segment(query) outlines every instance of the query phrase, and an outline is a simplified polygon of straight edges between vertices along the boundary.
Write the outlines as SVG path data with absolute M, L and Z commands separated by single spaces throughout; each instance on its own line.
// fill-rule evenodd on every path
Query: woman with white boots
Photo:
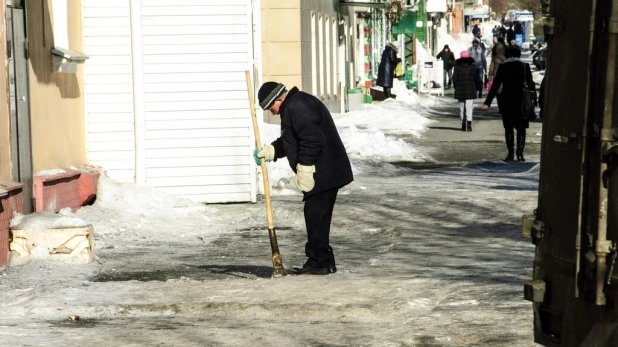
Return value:
M 477 74 L 474 59 L 470 57 L 468 51 L 461 51 L 460 58 L 455 61 L 455 66 L 452 81 L 455 89 L 454 98 L 458 100 L 460 108 L 461 130 L 464 131 L 472 131 L 473 109 L 473 102 L 478 96 L 478 90 L 482 88 L 482 82 Z

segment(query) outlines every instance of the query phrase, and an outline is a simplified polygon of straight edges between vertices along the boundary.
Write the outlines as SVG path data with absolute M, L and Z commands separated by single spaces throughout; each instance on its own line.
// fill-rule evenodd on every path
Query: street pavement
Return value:
M 426 109 L 426 113 L 437 122 L 430 125 L 428 131 L 419 139 L 409 139 L 441 164 L 455 165 L 504 159 L 507 153 L 502 122 L 495 100 L 489 110 L 481 112 L 480 107 L 486 98 L 481 98 L 474 101 L 472 132 L 465 132 L 461 131 L 459 112 L 457 101 L 453 99 L 453 89 L 445 90 L 445 96 L 438 96 L 444 104 Z M 540 155 L 540 147 L 542 123 L 539 119 L 530 123 L 530 127 L 527 131 L 525 154 L 527 160 L 538 162 Z
M 203 233 L 177 230 L 155 223 L 152 232 L 140 231 L 154 216 L 142 216 L 139 231 L 126 230 L 96 234 L 102 227 L 95 225 L 98 261 L 88 267 L 65 267 L 55 264 L 36 264 L 3 272 L 0 283 L 0 341 L 6 346 L 416 346 L 423 347 L 486 346 L 533 347 L 532 304 L 523 300 L 523 282 L 531 278 L 534 246 L 520 236 L 520 218 L 536 207 L 539 123 L 531 124 L 527 163 L 503 163 L 505 152 L 501 121 L 495 111 L 476 114 L 472 132 L 460 132 L 457 103 L 446 94 L 443 105 L 424 109 L 435 121 L 421 138 L 404 138 L 428 152 L 434 160 L 422 163 L 411 161 L 386 162 L 354 161 L 355 181 L 340 191 L 334 213 L 331 242 L 337 257 L 339 272 L 325 276 L 290 276 L 271 278 L 270 244 L 267 236 L 264 200 L 251 204 L 207 205 L 209 223 Z M 303 264 L 306 236 L 301 195 L 274 195 L 272 203 L 279 245 L 286 268 Z M 122 222 L 122 215 L 105 215 L 106 219 Z M 216 229 L 220 236 L 204 237 L 209 229 Z M 69 313 L 83 317 L 78 321 L 66 320 Z M 176 237 L 162 239 L 160 229 Z

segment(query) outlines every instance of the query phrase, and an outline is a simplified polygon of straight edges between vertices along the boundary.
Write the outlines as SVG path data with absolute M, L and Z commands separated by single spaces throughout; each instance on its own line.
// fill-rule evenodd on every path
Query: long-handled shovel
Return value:
M 273 218 L 269 186 L 268 173 L 265 160 L 261 160 L 261 164 L 264 186 L 268 226 L 272 255 L 273 268 L 272 277 L 278 277 L 287 275 L 282 262 L 282 258 L 279 251 Z M 258 150 L 262 149 L 255 108 L 254 107 L 254 97 L 250 74 L 250 73 L 247 69 L 245 73 L 251 113 L 256 144 Z

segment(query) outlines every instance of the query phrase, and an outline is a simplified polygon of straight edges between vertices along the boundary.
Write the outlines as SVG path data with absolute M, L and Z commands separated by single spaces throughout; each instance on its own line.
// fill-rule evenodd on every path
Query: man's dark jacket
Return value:
M 315 187 L 309 192 L 305 192 L 305 197 L 332 189 L 343 187 L 353 181 L 353 176 L 350 162 L 331 115 L 325 105 L 313 95 L 300 91 L 295 86 L 288 93 L 280 107 L 281 125 L 281 136 L 271 144 L 275 147 L 275 158 L 287 157 L 290 166 L 295 173 L 297 164 L 308 165 L 315 165 L 316 172 L 314 173 Z
M 449 50 L 448 52 L 443 49 L 437 56 L 438 59 L 442 59 L 443 62 L 443 66 L 444 70 L 449 70 L 453 68 L 455 63 L 455 57 L 452 51 Z

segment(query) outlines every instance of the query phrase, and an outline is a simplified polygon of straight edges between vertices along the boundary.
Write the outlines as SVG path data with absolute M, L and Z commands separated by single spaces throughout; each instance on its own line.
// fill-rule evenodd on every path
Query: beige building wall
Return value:
M 295 86 L 302 90 L 301 38 L 300 0 L 261 0 L 262 46 L 262 82 L 276 81 L 284 84 L 289 89 Z M 264 114 L 264 120 L 268 123 L 279 124 L 279 116 L 272 115 L 267 110 Z
M 51 50 L 54 44 L 52 0 L 42 0 L 35 5 L 27 6 L 27 18 L 29 39 L 30 69 L 29 75 L 33 162 L 34 173 L 42 170 L 84 165 L 86 160 L 83 87 L 84 83 L 82 66 L 78 66 L 77 73 L 52 73 L 52 55 Z M 67 4 L 68 32 L 69 47 L 62 47 L 82 52 L 81 0 L 68 0 Z
M 338 19 L 339 10 L 337 2 L 326 0 L 301 0 L 301 11 L 302 31 L 301 38 L 302 50 L 301 54 L 303 83 L 301 89 L 313 94 L 324 102 L 331 112 L 340 112 L 341 91 L 338 79 L 339 60 Z M 312 52 L 312 45 L 315 45 L 315 52 Z
M 5 64 L 4 72 L 0 76 L 0 83 L 3 87 L 0 93 L 0 180 L 12 180 L 11 146 L 10 125 L 9 96 L 8 70 Z M 7 53 L 6 48 L 7 44 L 6 39 L 6 30 L 0 30 L 0 56 L 5 58 Z M 1 23 L 6 23 L 6 6 L 4 0 L 0 0 L 0 19 Z
M 330 0 L 261 0 L 262 44 L 262 81 L 277 81 L 284 84 L 289 88 L 296 86 L 301 90 L 312 94 L 321 99 L 332 112 L 341 112 L 342 85 L 338 84 L 341 55 L 339 49 L 340 42 L 339 37 L 338 7 L 337 3 Z M 269 123 L 279 123 L 279 117 L 264 111 L 264 120 Z M 320 34 L 325 39 L 319 39 Z

